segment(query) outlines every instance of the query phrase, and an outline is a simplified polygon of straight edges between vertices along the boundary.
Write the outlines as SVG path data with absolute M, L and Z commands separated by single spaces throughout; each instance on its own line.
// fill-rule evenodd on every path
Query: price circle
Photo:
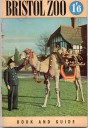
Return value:
M 78 1 L 75 1 L 71 3 L 69 8 L 70 12 L 74 15 L 78 15 L 82 13 L 84 8 L 82 3 Z

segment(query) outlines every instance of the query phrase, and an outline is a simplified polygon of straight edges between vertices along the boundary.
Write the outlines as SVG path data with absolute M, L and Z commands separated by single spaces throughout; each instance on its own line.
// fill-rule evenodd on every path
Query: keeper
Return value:
M 7 64 L 8 66 L 8 67 L 4 72 L 4 79 L 8 92 L 8 111 L 11 111 L 13 109 L 18 109 L 18 86 L 19 82 L 17 72 L 23 68 L 24 66 L 24 62 L 18 67 L 15 66 L 15 61 L 11 59 L 10 59 Z

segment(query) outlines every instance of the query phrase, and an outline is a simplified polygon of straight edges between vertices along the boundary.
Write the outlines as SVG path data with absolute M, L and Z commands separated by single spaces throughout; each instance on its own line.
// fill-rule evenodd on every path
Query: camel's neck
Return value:
M 30 55 L 29 53 L 28 58 L 28 64 L 32 67 L 36 68 L 37 67 L 38 59 L 37 55 L 34 53 L 33 53 Z
M 61 65 L 62 64 L 63 64 L 65 65 L 65 61 L 64 60 L 59 52 L 54 52 L 56 53 L 51 53 L 55 55 L 57 59 L 57 63 Z

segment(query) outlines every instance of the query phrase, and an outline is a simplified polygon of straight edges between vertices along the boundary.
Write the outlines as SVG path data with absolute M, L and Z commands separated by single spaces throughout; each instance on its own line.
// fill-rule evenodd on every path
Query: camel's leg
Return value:
M 61 107 L 60 101 L 60 97 L 59 92 L 60 91 L 59 88 L 59 74 L 57 74 L 57 76 L 55 78 L 56 87 L 55 88 L 57 100 L 57 105 L 55 106 L 60 107 Z
M 81 93 L 82 101 L 85 102 L 84 99 L 82 86 L 81 78 L 77 79 L 77 81 L 78 82 Z
M 38 71 L 35 70 L 37 69 L 33 70 L 34 75 L 33 80 L 34 78 L 36 82 L 37 81 L 39 84 L 41 82 L 40 77 L 40 72 Z
M 76 66 L 77 71 L 76 78 L 77 82 L 79 86 L 79 88 L 81 92 L 82 101 L 84 102 L 84 98 L 83 93 L 82 84 L 81 80 L 80 67 L 78 66 Z
M 74 83 L 76 87 L 76 101 L 79 101 L 79 85 L 77 81 L 76 79 Z
M 44 105 L 42 105 L 42 107 L 46 107 L 48 98 L 49 97 L 50 87 L 50 82 L 48 78 L 46 81 L 46 89 L 45 87 L 46 93 L 45 98 Z
M 37 76 L 35 71 L 34 73 L 34 75 L 33 79 L 37 80 Z
M 36 81 L 37 79 L 37 74 L 36 70 L 32 67 L 32 71 L 34 75 L 33 79 Z
M 51 94 L 49 90 L 49 99 L 51 99 Z
M 37 82 L 40 83 L 41 81 L 40 77 L 40 73 L 41 72 L 37 71 Z

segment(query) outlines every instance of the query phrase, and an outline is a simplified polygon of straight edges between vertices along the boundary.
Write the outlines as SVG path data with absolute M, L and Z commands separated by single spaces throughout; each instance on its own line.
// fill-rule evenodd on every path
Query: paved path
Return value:
M 33 74 L 27 73 L 23 74 L 19 73 L 18 76 L 20 78 L 33 78 Z M 87 76 L 82 76 L 82 80 L 87 81 Z M 44 78 L 42 74 L 41 77 L 42 78 Z M 62 78 L 62 80 L 63 80 L 63 79 Z

